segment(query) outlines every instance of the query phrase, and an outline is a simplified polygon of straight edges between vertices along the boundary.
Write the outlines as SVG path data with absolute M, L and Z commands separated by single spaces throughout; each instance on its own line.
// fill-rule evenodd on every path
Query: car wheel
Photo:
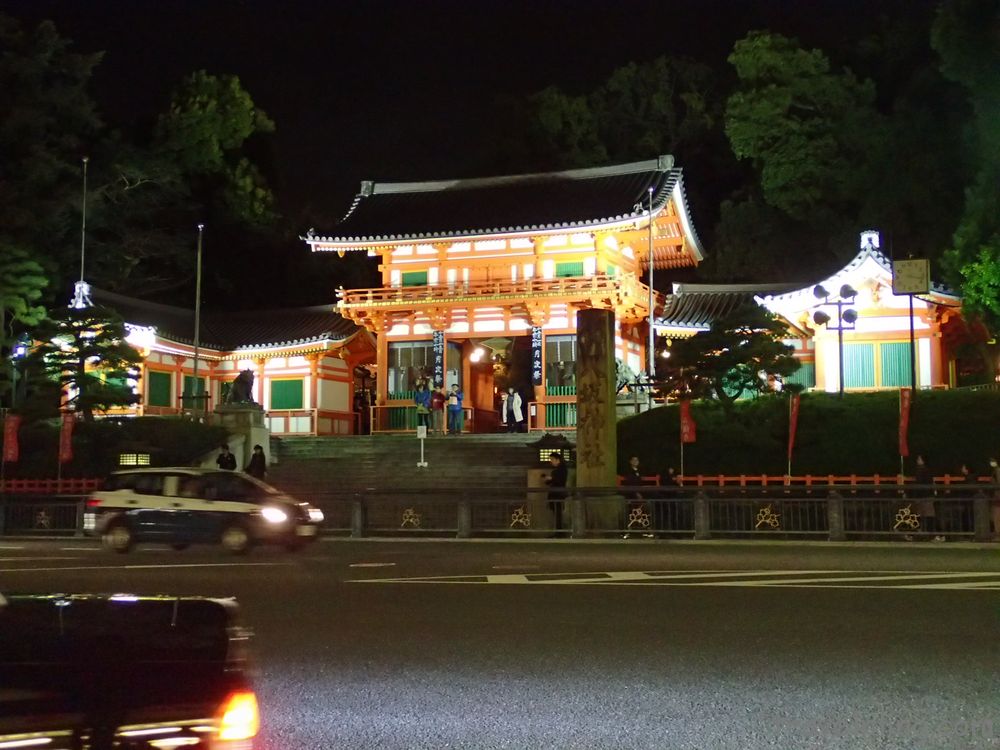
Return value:
M 102 535 L 102 542 L 105 547 L 118 553 L 125 553 L 129 552 L 134 544 L 134 536 L 132 531 L 126 523 L 122 522 L 118 522 L 109 526 Z
M 221 537 L 221 544 L 226 550 L 236 554 L 243 554 L 247 552 L 252 545 L 252 540 L 246 528 L 240 524 L 234 523 L 223 530 Z
M 178 551 L 182 551 L 188 548 L 191 545 L 187 542 L 178 542 L 170 545 L 172 549 Z

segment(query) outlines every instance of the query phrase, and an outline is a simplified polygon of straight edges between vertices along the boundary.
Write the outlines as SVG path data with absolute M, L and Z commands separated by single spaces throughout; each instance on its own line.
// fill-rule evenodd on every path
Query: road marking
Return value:
M 62 547 L 58 549 L 61 551 L 92 552 L 98 552 L 102 551 L 100 547 L 86 547 L 78 546 L 76 547 Z
M 24 545 L 14 546 L 16 545 L 0 545 L 0 550 L 18 550 L 26 548 Z
M 373 568 L 392 567 L 397 565 L 393 562 L 370 562 L 368 563 L 353 563 L 348 567 L 357 568 Z
M 14 563 L 24 561 L 41 561 L 64 560 L 76 560 L 81 558 L 73 556 L 27 556 L 15 557 L 4 557 L 0 558 L 0 562 L 7 563 Z
M 537 570 L 541 567 L 537 565 L 495 565 L 491 567 L 494 570 Z
M 0 568 L 0 573 L 31 572 L 74 571 L 109 570 L 130 570 L 153 569 L 165 570 L 175 568 L 235 567 L 268 567 L 293 565 L 293 563 L 252 563 L 204 563 L 170 564 L 120 565 L 90 566 L 57 567 L 39 568 L 35 567 L 27 568 Z M 60 558 L 64 559 L 76 559 L 74 558 Z M 8 558 L 9 561 L 16 558 Z M 59 558 L 47 558 L 51 559 L 61 559 Z
M 1000 590 L 1000 572 L 873 571 L 867 572 L 836 570 L 767 570 L 763 571 L 709 571 L 687 572 L 661 571 L 614 571 L 594 573 L 484 574 L 404 578 L 360 579 L 347 582 L 368 583 L 392 583 L 518 585 L 608 585 L 764 588 L 835 588 L 988 591 Z

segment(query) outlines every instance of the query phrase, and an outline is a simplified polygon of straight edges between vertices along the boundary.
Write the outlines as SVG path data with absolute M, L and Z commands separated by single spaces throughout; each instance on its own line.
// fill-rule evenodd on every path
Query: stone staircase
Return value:
M 268 482 L 302 499 L 314 502 L 347 497 L 353 493 L 375 494 L 462 488 L 503 493 L 506 489 L 519 496 L 526 486 L 526 469 L 539 467 L 537 452 L 527 445 L 539 439 L 539 434 L 476 434 L 427 438 L 425 442 L 426 469 L 416 467 L 420 456 L 420 441 L 412 435 L 386 435 L 320 437 L 272 438 L 272 464 L 269 468 Z

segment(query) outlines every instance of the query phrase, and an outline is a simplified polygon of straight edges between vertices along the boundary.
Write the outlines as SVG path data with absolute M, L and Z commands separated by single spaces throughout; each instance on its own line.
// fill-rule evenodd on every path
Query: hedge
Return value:
M 899 391 L 850 394 L 807 393 L 802 395 L 796 441 L 792 459 L 792 475 L 837 475 L 897 475 L 901 465 L 898 451 Z M 737 402 L 729 415 L 717 402 L 693 402 L 690 410 L 697 425 L 697 441 L 684 448 L 684 472 L 688 475 L 786 474 L 789 402 L 788 394 Z M 909 434 L 910 457 L 904 468 L 912 474 L 912 459 L 922 452 L 934 473 L 956 473 L 964 462 L 976 473 L 988 475 L 988 458 L 1000 454 L 1000 391 L 918 391 L 912 407 Z M 618 471 L 623 470 L 630 456 L 638 455 L 643 472 L 665 474 L 668 467 L 680 468 L 678 405 L 667 405 L 618 422 Z
M 152 465 L 189 465 L 226 439 L 226 428 L 207 425 L 187 419 L 164 417 L 99 419 L 91 423 L 79 422 L 75 425 L 73 437 L 73 460 L 62 465 L 62 477 L 101 477 L 118 467 L 120 453 L 149 453 Z M 19 461 L 6 464 L 5 475 L 10 478 L 47 478 L 56 477 L 59 433 L 58 421 L 46 420 L 23 425 L 19 434 Z

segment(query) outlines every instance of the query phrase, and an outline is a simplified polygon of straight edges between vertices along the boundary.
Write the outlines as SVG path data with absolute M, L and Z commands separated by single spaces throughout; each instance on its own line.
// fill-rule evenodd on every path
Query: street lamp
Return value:
M 844 384 L 843 330 L 854 330 L 858 312 L 849 308 L 844 310 L 844 305 L 853 305 L 857 294 L 856 290 L 848 284 L 844 283 L 841 287 L 836 298 L 831 300 L 829 292 L 821 285 L 816 285 L 812 291 L 817 300 L 822 300 L 821 305 L 832 304 L 837 305 L 837 324 L 832 326 L 830 315 L 822 310 L 817 310 L 813 315 L 814 322 L 818 325 L 825 325 L 828 330 L 836 330 L 838 335 L 838 348 L 839 370 L 838 382 L 839 388 L 839 396 L 843 396 Z

